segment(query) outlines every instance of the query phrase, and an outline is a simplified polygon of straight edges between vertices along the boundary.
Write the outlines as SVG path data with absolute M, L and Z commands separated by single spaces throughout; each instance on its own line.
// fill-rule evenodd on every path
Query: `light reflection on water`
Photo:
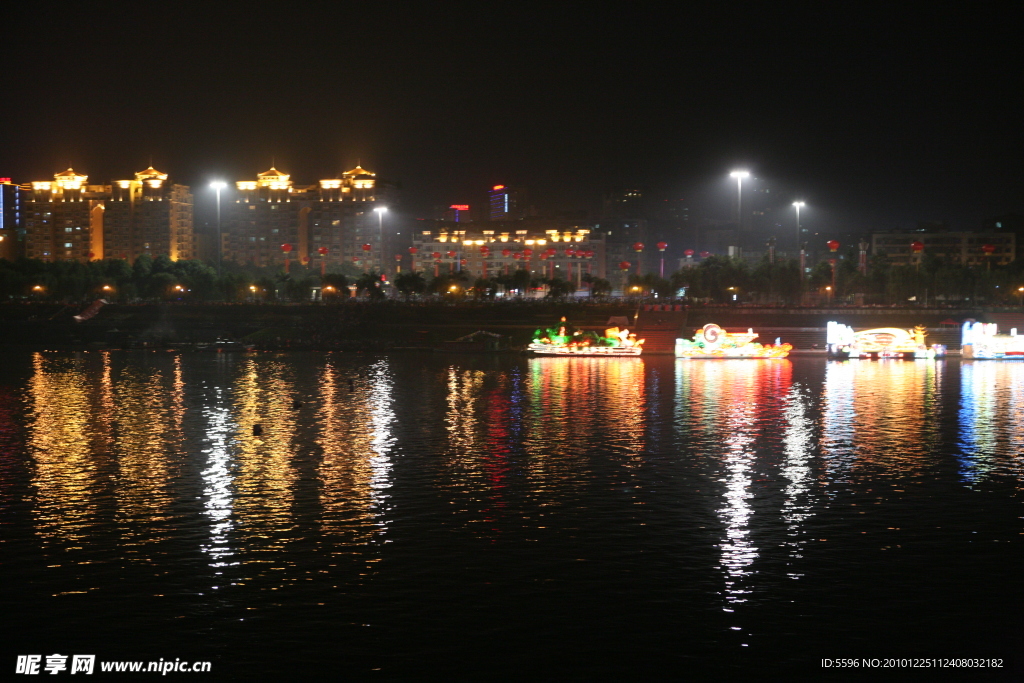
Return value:
M 991 476 L 1001 473 L 1009 474 L 1019 482 L 1024 481 L 1024 367 L 1019 362 L 976 361 L 962 364 L 960 375 L 960 402 L 958 416 L 960 431 L 960 476 L 967 485 L 974 485 Z
M 100 556 L 114 574 L 130 566 L 153 566 L 148 594 L 188 594 L 196 614 L 266 609 L 270 590 L 276 605 L 323 604 L 347 594 L 367 599 L 368 621 L 396 624 L 418 613 L 437 591 L 450 590 L 452 623 L 478 611 L 496 614 L 493 629 L 513 638 L 524 624 L 502 622 L 524 603 L 580 599 L 572 590 L 595 596 L 589 614 L 601 614 L 610 596 L 630 594 L 629 633 L 656 640 L 664 605 L 684 612 L 696 603 L 726 622 L 703 627 L 733 631 L 751 648 L 773 620 L 788 614 L 794 591 L 835 572 L 840 551 L 877 532 L 861 514 L 842 514 L 864 496 L 883 507 L 911 499 L 926 518 L 947 514 L 949 490 L 927 494 L 936 483 L 975 495 L 1021 485 L 1024 438 L 1024 363 L 755 361 L 677 361 L 673 359 L 514 358 L 472 363 L 449 358 L 357 357 L 342 354 L 210 356 L 163 354 L 140 356 L 104 352 L 88 354 L 33 354 L 22 387 L 23 434 L 1 434 L 6 449 L 21 449 L 26 481 L 4 460 L 3 500 L 28 500 L 29 534 L 45 553 L 47 566 L 4 564 L 5 581 L 40 581 L 52 595 L 95 590 L 117 600 L 119 582 L 81 569 Z M 1008 512 L 992 524 L 1000 542 L 1020 541 L 1020 501 L 998 498 Z M 311 638 L 330 621 L 297 620 L 286 625 Z M 482 558 L 486 547 L 498 559 L 485 570 L 462 558 Z M 209 603 L 208 590 L 232 599 Z M 355 623 L 358 616 L 344 612 L 334 618 Z M 13 425 L 10 406 L 0 425 Z M 494 583 L 508 592 L 479 589 Z

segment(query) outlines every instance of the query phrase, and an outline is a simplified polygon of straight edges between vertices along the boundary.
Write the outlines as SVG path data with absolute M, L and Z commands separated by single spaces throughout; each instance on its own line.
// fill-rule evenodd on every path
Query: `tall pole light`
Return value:
M 228 185 L 223 181 L 212 181 L 209 186 L 216 192 L 216 212 L 217 234 L 217 268 L 218 278 L 221 274 L 222 248 L 221 221 L 221 192 Z
M 382 269 L 382 275 L 384 270 L 383 259 L 384 248 L 383 231 L 383 215 L 388 211 L 387 207 L 382 206 L 378 206 L 373 209 L 378 214 L 379 224 L 379 244 L 381 258 L 380 258 Z
M 796 246 L 799 251 L 801 234 L 800 213 L 801 208 L 805 206 L 805 202 L 801 201 L 794 201 L 791 205 L 795 207 L 796 213 Z
M 744 170 L 739 170 L 730 172 L 730 177 L 737 179 L 738 202 L 737 205 L 737 226 L 739 230 L 742 230 L 742 180 L 749 177 L 750 173 Z
M 801 246 L 801 240 L 802 232 L 800 222 L 800 209 L 805 206 L 805 202 L 801 201 L 795 201 L 791 204 L 795 207 L 796 213 L 796 243 L 795 247 L 799 260 L 799 281 L 802 285 L 804 274 L 804 259 L 803 250 Z

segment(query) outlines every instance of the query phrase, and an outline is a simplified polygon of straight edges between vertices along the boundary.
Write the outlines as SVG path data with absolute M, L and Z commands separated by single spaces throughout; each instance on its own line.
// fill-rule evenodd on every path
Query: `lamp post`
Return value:
M 378 206 L 373 209 L 378 214 L 379 226 L 379 235 L 380 243 L 379 241 L 381 271 L 383 274 L 384 270 L 383 254 L 384 252 L 383 231 L 383 215 L 388 211 L 387 207 L 382 206 Z
M 744 170 L 739 170 L 730 172 L 730 177 L 737 179 L 738 200 L 737 207 L 737 223 L 738 229 L 742 230 L 742 180 L 749 177 L 750 173 Z
M 210 187 L 216 192 L 216 212 L 217 234 L 217 268 L 218 278 L 221 274 L 222 248 L 221 221 L 221 191 L 227 187 L 226 182 L 217 180 L 210 183 Z
M 794 201 L 792 204 L 796 211 L 796 248 L 798 251 L 800 247 L 801 235 L 802 233 L 800 221 L 800 209 L 805 206 L 805 202 L 801 201 Z

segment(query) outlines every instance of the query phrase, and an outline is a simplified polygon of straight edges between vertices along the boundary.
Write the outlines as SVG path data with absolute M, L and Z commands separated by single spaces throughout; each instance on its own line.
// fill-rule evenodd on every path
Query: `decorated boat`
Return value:
M 826 339 L 829 358 L 840 359 L 914 359 L 941 358 L 946 355 L 946 346 L 939 344 L 925 344 L 926 328 L 920 325 L 911 330 L 896 328 L 877 328 L 855 331 L 850 326 L 832 321 L 827 324 Z
M 537 355 L 568 356 L 617 357 L 626 356 L 639 356 L 642 352 L 643 339 L 637 339 L 635 334 L 624 328 L 614 327 L 605 329 L 603 336 L 594 331 L 580 330 L 566 324 L 564 316 L 558 327 L 535 331 L 533 342 L 527 346 L 527 350 Z
M 675 346 L 675 357 L 691 359 L 776 359 L 785 358 L 793 347 L 787 343 L 762 344 L 755 341 L 759 336 L 750 329 L 745 333 L 733 333 L 727 332 L 717 324 L 710 323 L 697 330 L 692 340 L 677 338 Z
M 1024 335 L 1020 335 L 1015 327 L 1011 329 L 1009 334 L 998 334 L 997 324 L 965 321 L 962 328 L 962 346 L 961 354 L 963 359 L 996 360 L 1024 360 Z

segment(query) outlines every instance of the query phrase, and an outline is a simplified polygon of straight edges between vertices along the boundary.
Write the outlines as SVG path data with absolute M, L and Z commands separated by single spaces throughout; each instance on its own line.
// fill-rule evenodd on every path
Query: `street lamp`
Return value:
M 738 229 L 742 230 L 742 180 L 749 177 L 750 173 L 744 170 L 738 170 L 730 172 L 730 177 L 736 178 L 737 182 L 738 195 L 737 214 L 737 221 Z
M 216 212 L 217 234 L 217 266 L 218 278 L 221 274 L 222 248 L 221 223 L 221 191 L 227 187 L 226 182 L 217 180 L 210 183 L 210 187 L 216 192 Z
M 383 260 L 384 247 L 383 234 L 383 215 L 388 211 L 387 207 L 382 206 L 378 206 L 373 209 L 377 214 L 379 221 L 379 233 L 380 243 L 379 241 L 380 256 L 381 272 L 383 273 L 384 269 Z

